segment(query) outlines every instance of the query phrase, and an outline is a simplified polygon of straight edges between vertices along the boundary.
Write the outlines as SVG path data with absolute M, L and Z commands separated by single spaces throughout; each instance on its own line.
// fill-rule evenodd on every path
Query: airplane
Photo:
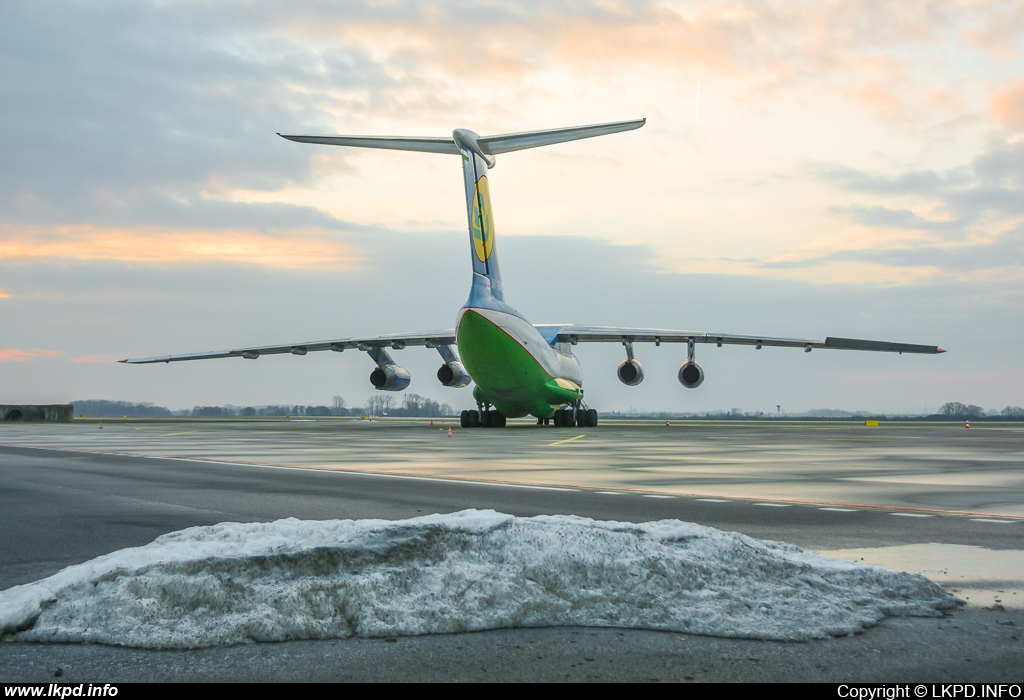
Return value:
M 557 427 L 596 427 L 599 415 L 585 404 L 581 366 L 571 348 L 579 343 L 622 343 L 627 357 L 616 369 L 618 380 L 632 387 L 644 381 L 643 367 L 634 354 L 634 343 L 686 343 L 688 359 L 679 367 L 678 380 L 685 388 L 694 389 L 702 384 L 706 375 L 695 359 L 695 344 L 736 345 L 801 348 L 808 353 L 815 348 L 925 354 L 946 352 L 937 346 L 830 337 L 820 340 L 661 329 L 544 324 L 534 325 L 506 302 L 499 267 L 487 171 L 495 166 L 499 154 L 638 129 L 646 123 L 646 119 L 628 121 L 485 136 L 466 129 L 455 129 L 450 137 L 330 136 L 277 134 L 286 139 L 300 143 L 438 153 L 462 156 L 472 267 L 472 282 L 468 300 L 458 313 L 454 329 L 263 346 L 122 360 L 130 365 L 234 357 L 253 360 L 265 355 L 282 354 L 305 356 L 308 352 L 358 350 L 367 353 L 376 364 L 369 381 L 379 391 L 401 391 L 408 387 L 412 377 L 388 352 L 416 345 L 436 349 L 444 361 L 436 376 L 445 387 L 460 388 L 472 383 L 477 409 L 461 411 L 461 427 L 505 427 L 506 419 L 534 415 L 539 425 L 553 423 Z

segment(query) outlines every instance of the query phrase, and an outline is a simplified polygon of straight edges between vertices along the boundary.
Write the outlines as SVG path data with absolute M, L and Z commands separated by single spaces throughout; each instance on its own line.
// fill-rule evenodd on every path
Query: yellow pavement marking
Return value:
M 585 433 L 580 435 L 566 439 L 550 443 L 545 446 L 554 446 L 559 445 L 580 439 L 585 437 Z
M 188 431 L 179 432 L 163 434 L 159 435 L 159 437 L 163 437 L 174 436 L 191 433 L 198 432 L 197 430 L 192 430 Z

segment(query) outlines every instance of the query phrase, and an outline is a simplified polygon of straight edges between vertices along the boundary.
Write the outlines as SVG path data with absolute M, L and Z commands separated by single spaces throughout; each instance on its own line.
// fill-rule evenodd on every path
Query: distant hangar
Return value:
M 39 405 L 0 405 L 0 422 L 71 422 L 73 413 L 73 405 L 69 404 Z

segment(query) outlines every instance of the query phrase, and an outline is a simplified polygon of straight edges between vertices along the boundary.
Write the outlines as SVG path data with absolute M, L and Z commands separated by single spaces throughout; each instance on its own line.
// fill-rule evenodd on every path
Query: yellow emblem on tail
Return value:
M 490 257 L 493 246 L 493 221 L 487 179 L 485 175 L 477 181 L 474 196 L 472 215 L 472 232 L 475 255 L 482 262 L 486 262 Z

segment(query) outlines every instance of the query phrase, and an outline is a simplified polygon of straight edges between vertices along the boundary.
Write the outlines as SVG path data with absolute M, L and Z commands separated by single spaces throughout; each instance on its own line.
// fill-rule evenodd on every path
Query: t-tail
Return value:
M 468 129 L 455 129 L 450 137 L 404 137 L 279 135 L 294 142 L 453 154 L 462 157 L 473 275 L 470 305 L 485 305 L 492 299 L 504 306 L 504 297 L 495 242 L 494 218 L 489 193 L 487 171 L 495 166 L 498 154 L 636 129 L 644 125 L 646 119 L 489 136 L 480 136 Z

